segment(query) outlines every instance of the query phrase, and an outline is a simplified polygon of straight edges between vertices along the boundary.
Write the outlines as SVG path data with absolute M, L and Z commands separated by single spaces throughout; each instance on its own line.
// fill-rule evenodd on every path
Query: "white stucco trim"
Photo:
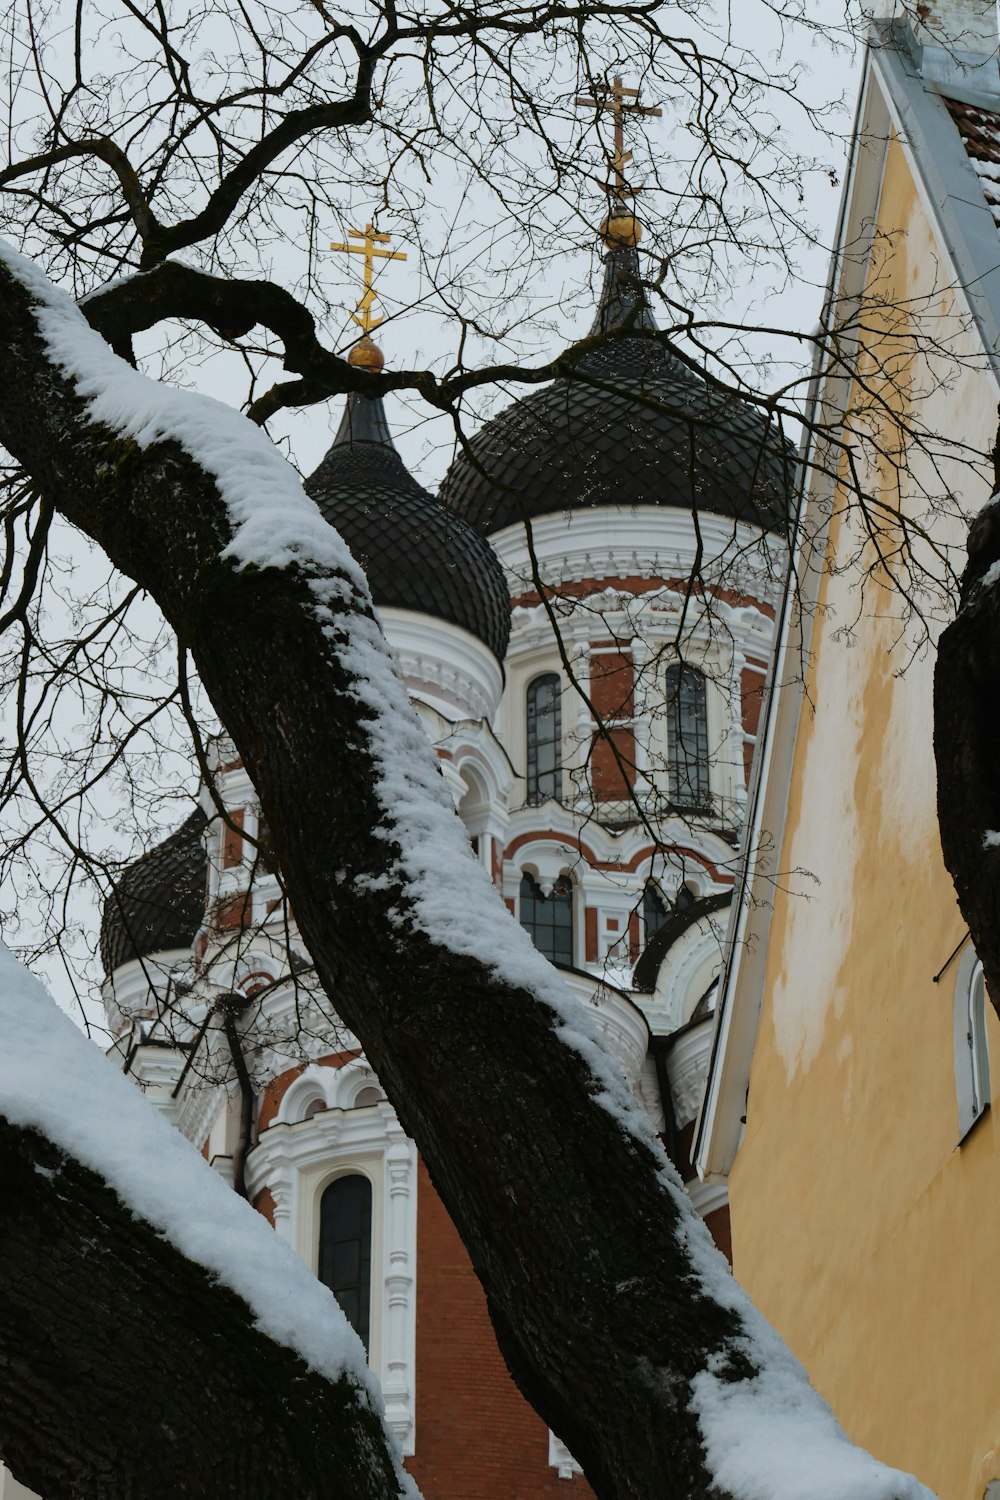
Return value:
M 432 708 L 447 720 L 470 719 L 492 720 L 499 704 L 503 686 L 503 671 L 490 649 L 473 635 L 461 628 L 413 611 L 387 607 L 378 613 L 398 669 L 412 698 Z
M 643 579 L 688 578 L 698 556 L 701 577 L 773 604 L 780 594 L 784 552 L 781 541 L 746 523 L 708 513 L 699 516 L 697 532 L 687 502 L 673 507 L 666 496 L 663 506 L 597 507 L 536 517 L 531 524 L 532 541 L 541 578 L 549 587 L 592 579 L 639 577 Z M 531 560 L 524 528 L 520 522 L 495 533 L 490 540 L 506 570 L 512 597 L 534 589 Z
M 378 1085 L 366 1063 L 359 1059 L 339 1069 L 310 1065 L 285 1094 L 277 1120 L 264 1132 L 247 1159 L 247 1186 L 252 1199 L 268 1187 L 275 1202 L 275 1228 L 315 1273 L 318 1265 L 319 1203 L 324 1189 L 338 1176 L 357 1171 L 368 1177 L 373 1186 L 372 1291 L 369 1363 L 381 1382 L 388 1420 L 405 1454 L 414 1453 L 415 1424 L 417 1153 L 387 1101 L 360 1109 L 350 1107 L 360 1090 Z M 311 1102 L 330 1101 L 326 1110 L 301 1119 Z
M 578 1475 L 582 1475 L 583 1471 L 566 1446 L 550 1429 L 548 1433 L 548 1466 L 557 1469 L 558 1478 L 564 1480 L 571 1480 Z
M 704 1218 L 728 1204 L 728 1193 L 724 1183 L 706 1183 L 696 1179 L 685 1185 L 693 1205 L 700 1216 Z

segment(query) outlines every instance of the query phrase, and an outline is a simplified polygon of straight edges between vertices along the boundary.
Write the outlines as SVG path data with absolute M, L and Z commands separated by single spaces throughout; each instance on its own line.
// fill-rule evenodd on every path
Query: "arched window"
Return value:
M 644 888 L 642 910 L 645 941 L 648 943 L 653 936 L 668 920 L 669 911 L 658 886 L 653 880 L 648 880 Z
M 320 1205 L 319 1279 L 332 1291 L 349 1321 L 368 1350 L 370 1327 L 372 1212 L 372 1188 L 368 1178 L 358 1173 L 336 1178 L 323 1193 Z
M 371 1086 L 360 1089 L 354 1101 L 354 1108 L 364 1108 L 376 1106 L 381 1102 L 384 1096 L 379 1088 Z
M 668 668 L 666 675 L 669 790 L 671 801 L 680 809 L 699 810 L 708 807 L 710 799 L 707 722 L 707 697 L 705 677 L 700 671 L 686 665 L 676 664 Z
M 561 757 L 561 713 L 560 708 L 561 686 L 558 674 L 548 673 L 534 679 L 528 686 L 526 703 L 527 723 L 527 802 L 533 806 L 549 799 L 562 800 Z
M 553 963 L 568 965 L 573 964 L 573 884 L 570 876 L 561 876 L 547 898 L 531 874 L 525 874 L 520 883 L 519 903 L 521 924 L 525 927 L 539 951 Z
M 987 1000 L 982 965 L 978 960 L 973 949 L 967 948 L 957 968 L 954 1013 L 954 1054 L 960 1141 L 989 1108 L 990 1098 L 989 1063 L 986 1027 L 986 1010 Z

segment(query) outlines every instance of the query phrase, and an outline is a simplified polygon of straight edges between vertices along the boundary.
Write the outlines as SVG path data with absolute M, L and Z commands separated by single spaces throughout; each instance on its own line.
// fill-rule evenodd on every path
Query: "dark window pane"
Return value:
M 551 673 L 535 678 L 528 687 L 526 703 L 527 719 L 527 801 L 533 805 L 549 799 L 562 800 L 561 765 L 561 686 L 558 674 Z
M 343 1287 L 357 1285 L 360 1272 L 360 1248 L 358 1240 L 351 1240 L 334 1245 L 332 1257 L 332 1274 L 337 1285 Z
M 370 1331 L 372 1189 L 368 1179 L 358 1174 L 337 1178 L 323 1193 L 320 1209 L 319 1279 L 333 1292 L 347 1317 L 361 1338 L 367 1351 Z
M 668 918 L 668 909 L 657 885 L 652 881 L 648 881 L 645 887 L 643 898 L 643 923 L 646 943 L 664 924 Z
M 676 911 L 682 911 L 687 909 L 695 903 L 696 898 L 694 893 L 688 885 L 684 884 L 679 889 L 674 899 L 673 905 Z
M 572 966 L 573 960 L 573 886 L 570 877 L 561 877 L 548 897 L 544 896 L 536 881 L 526 873 L 520 882 L 520 920 L 540 952 L 552 962 Z
M 677 808 L 705 809 L 710 803 L 707 723 L 707 702 L 706 683 L 703 674 L 692 668 L 678 664 L 670 667 L 666 674 L 669 790 L 671 800 Z

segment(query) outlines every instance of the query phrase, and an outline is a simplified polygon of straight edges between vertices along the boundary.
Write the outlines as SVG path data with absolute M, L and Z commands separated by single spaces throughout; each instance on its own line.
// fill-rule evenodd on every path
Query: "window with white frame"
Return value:
M 416 1210 L 417 1160 L 415 1147 L 405 1134 L 366 1062 L 359 1057 L 338 1068 L 310 1063 L 286 1091 L 271 1126 L 263 1130 L 248 1160 L 248 1188 L 253 1198 L 266 1188 L 272 1197 L 274 1228 L 330 1287 L 365 1344 L 371 1366 L 380 1379 L 389 1423 L 406 1453 L 414 1452 Z
M 710 804 L 710 788 L 707 713 L 707 684 L 703 673 L 685 664 L 675 663 L 668 668 L 665 675 L 667 720 L 669 795 L 674 805 L 681 810 L 703 810 Z
M 954 1001 L 954 1058 L 960 1142 L 990 1107 L 989 1063 L 986 1024 L 987 998 L 982 965 L 971 945 L 963 953 L 957 966 Z
M 528 932 L 539 951 L 553 963 L 571 966 L 574 960 L 573 879 L 569 874 L 561 875 L 547 896 L 531 873 L 524 873 L 519 888 L 519 920 Z
M 561 745 L 561 683 L 558 673 L 547 673 L 533 679 L 527 687 L 526 704 L 527 735 L 526 754 L 527 802 L 535 806 L 551 798 L 558 801 L 562 799 Z
M 318 1264 L 318 1277 L 333 1293 L 349 1321 L 361 1339 L 367 1352 L 369 1347 L 371 1318 L 372 1202 L 372 1184 L 366 1175 L 351 1173 L 336 1178 L 325 1188 L 320 1201 L 320 1226 Z

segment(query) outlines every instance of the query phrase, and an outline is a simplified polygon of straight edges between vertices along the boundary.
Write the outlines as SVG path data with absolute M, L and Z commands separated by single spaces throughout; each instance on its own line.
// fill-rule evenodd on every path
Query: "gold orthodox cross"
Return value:
M 374 288 L 374 263 L 376 259 L 393 260 L 407 260 L 406 253 L 377 248 L 390 242 L 390 234 L 377 232 L 369 222 L 362 231 L 348 230 L 348 239 L 358 239 L 364 243 L 357 245 L 333 242 L 330 247 L 334 252 L 364 255 L 363 281 L 364 293 L 351 317 L 367 335 L 385 319 L 372 312 L 376 296 Z
M 624 87 L 621 77 L 615 77 L 610 87 L 606 85 L 599 86 L 599 97 L 578 96 L 574 102 L 578 108 L 590 107 L 598 111 L 607 110 L 612 113 L 614 122 L 614 148 L 609 163 L 615 177 L 615 183 L 602 184 L 608 191 L 619 197 L 632 196 L 638 189 L 630 189 L 624 174 L 624 168 L 632 159 L 632 153 L 624 150 L 624 114 L 630 112 L 651 117 L 662 117 L 662 110 L 654 107 L 642 107 L 637 102 L 640 90 Z

